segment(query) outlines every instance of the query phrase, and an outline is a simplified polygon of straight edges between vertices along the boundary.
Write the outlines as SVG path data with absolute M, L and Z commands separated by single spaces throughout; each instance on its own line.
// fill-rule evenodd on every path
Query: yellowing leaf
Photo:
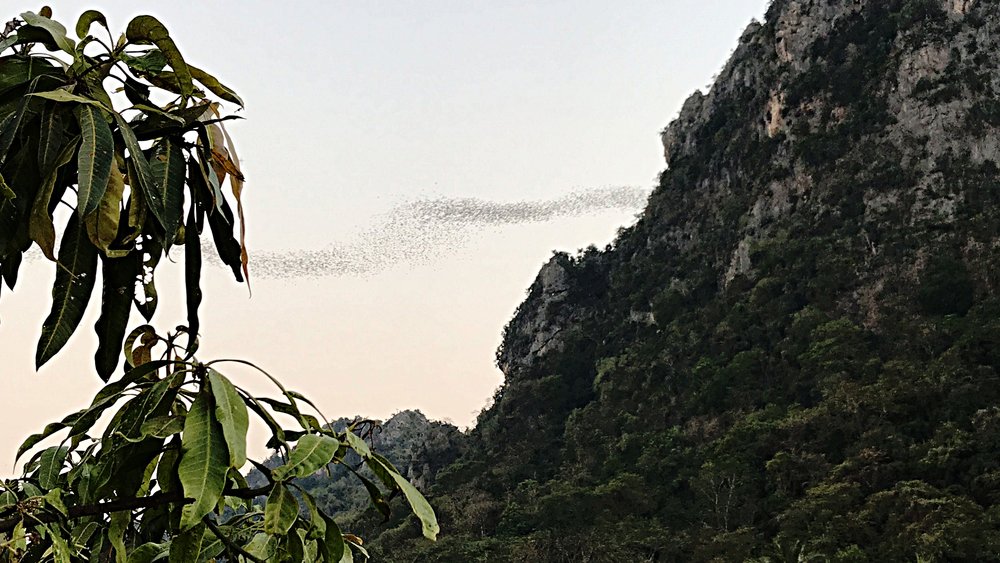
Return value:
M 50 203 L 58 177 L 58 170 L 72 159 L 79 141 L 79 137 L 75 137 L 64 148 L 56 160 L 53 169 L 45 179 L 37 194 L 30 213 L 29 224 L 29 235 L 39 246 L 46 257 L 55 262 L 54 248 L 55 244 L 55 230 L 52 217 L 49 211 Z
M 154 16 L 144 15 L 132 19 L 126 29 L 126 36 L 128 40 L 137 43 L 154 43 L 162 52 L 172 68 L 182 94 L 188 98 L 193 92 L 192 76 L 188 67 L 166 28 Z
M 103 197 L 96 211 L 85 218 L 90 239 L 97 248 L 106 253 L 109 251 L 109 246 L 113 243 L 117 236 L 121 214 L 120 208 L 124 191 L 124 176 L 117 164 L 113 164 L 106 189 Z
M 244 277 L 246 280 L 250 289 L 250 278 L 248 268 L 249 259 L 246 242 L 246 223 L 243 205 L 242 204 L 242 193 L 244 186 L 245 178 L 242 173 L 240 167 L 240 162 L 236 150 L 235 145 L 224 126 L 220 123 L 220 127 L 223 133 L 231 160 L 230 162 L 237 172 L 230 174 L 230 183 L 235 200 L 237 204 L 237 212 L 240 223 L 240 233 L 241 259 Z
M 2 175 L 0 175 L 0 196 L 10 200 L 16 199 L 16 194 L 8 185 L 4 179 Z
M 75 30 L 79 39 L 84 39 L 89 33 L 89 29 L 94 22 L 97 22 L 106 28 L 108 27 L 107 21 L 104 15 L 100 12 L 96 10 L 87 10 L 79 17 Z
M 222 84 L 214 77 L 201 69 L 188 65 L 189 70 L 193 78 L 205 86 L 210 91 L 224 100 L 229 101 L 238 105 L 242 108 L 244 104 L 242 100 L 233 90 Z

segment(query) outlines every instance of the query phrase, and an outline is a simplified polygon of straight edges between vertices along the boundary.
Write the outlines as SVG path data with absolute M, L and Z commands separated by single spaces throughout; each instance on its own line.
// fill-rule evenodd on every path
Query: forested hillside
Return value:
M 551 258 L 506 329 L 497 360 L 507 380 L 471 434 L 465 454 L 437 475 L 431 492 L 444 531 L 438 544 L 424 542 L 415 522 L 395 520 L 370 546 L 375 561 L 507 562 L 760 561 L 995 561 L 1000 559 L 1000 237 L 1000 4 L 983 0 L 774 0 L 763 23 L 752 23 L 709 93 L 695 93 L 663 135 L 667 167 L 641 218 L 607 248 Z

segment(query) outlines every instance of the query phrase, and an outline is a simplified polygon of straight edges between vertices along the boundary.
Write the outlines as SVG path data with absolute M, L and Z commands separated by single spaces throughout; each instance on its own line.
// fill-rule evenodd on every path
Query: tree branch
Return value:
M 118 512 L 139 510 L 177 503 L 183 505 L 193 503 L 194 499 L 183 497 L 180 490 L 168 493 L 159 492 L 145 497 L 123 498 L 108 502 L 89 505 L 74 506 L 68 507 L 68 516 L 49 513 L 42 513 L 38 514 L 28 513 L 0 520 L 0 533 L 11 532 L 21 520 L 30 518 L 37 524 L 44 524 L 59 521 L 64 519 L 70 520 Z M 269 493 L 274 484 L 268 484 L 261 487 L 252 489 L 230 489 L 223 492 L 225 496 L 249 500 Z
M 247 559 L 256 563 L 265 563 L 263 560 L 251 554 L 234 542 L 220 530 L 216 524 L 207 516 L 202 519 L 203 521 L 212 532 L 231 550 Z

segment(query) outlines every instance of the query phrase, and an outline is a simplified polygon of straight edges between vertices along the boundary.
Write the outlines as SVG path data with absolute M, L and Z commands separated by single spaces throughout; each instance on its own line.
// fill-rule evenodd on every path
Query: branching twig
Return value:
M 89 505 L 71 506 L 65 519 L 70 520 L 119 512 L 151 508 L 175 503 L 184 504 L 194 503 L 195 499 L 184 498 L 179 490 L 168 493 L 159 492 L 146 497 L 124 498 L 108 502 Z M 28 515 L 6 518 L 0 521 L 0 533 L 11 532 L 24 517 L 29 516 L 39 524 L 44 524 L 59 521 L 65 517 L 60 515 L 50 514 Z M 246 500 L 250 500 L 263 495 L 267 495 L 273 487 L 273 483 L 258 488 L 248 489 L 227 489 L 223 495 Z
M 216 524 L 207 516 L 202 520 L 218 539 L 220 539 L 224 545 L 234 552 L 255 563 L 265 563 L 263 560 L 251 554 L 234 542 L 220 530 Z

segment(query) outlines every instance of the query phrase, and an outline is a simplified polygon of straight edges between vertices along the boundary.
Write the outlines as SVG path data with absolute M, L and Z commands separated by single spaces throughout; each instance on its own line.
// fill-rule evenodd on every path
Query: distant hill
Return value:
M 497 359 L 507 378 L 493 405 L 482 413 L 458 460 L 437 472 L 431 492 L 444 530 L 436 545 L 422 540 L 412 521 L 393 521 L 368 544 L 377 562 L 998 561 L 1000 546 L 1000 6 L 984 0 L 773 0 L 764 22 L 750 25 L 710 91 L 693 95 L 663 135 L 667 166 L 640 219 L 606 248 L 556 255 L 545 265 L 508 326 Z
M 376 452 L 388 459 L 405 476 L 421 490 L 427 490 L 439 470 L 456 460 L 464 451 L 466 438 L 457 427 L 447 423 L 428 420 L 420 411 L 407 410 L 397 413 L 385 421 L 374 420 L 366 427 L 375 429 L 369 439 Z M 297 484 L 307 490 L 326 513 L 341 519 L 362 516 L 370 507 L 370 498 L 358 479 L 343 466 L 334 464 L 308 477 L 296 480 Z M 251 486 L 265 485 L 268 480 L 255 468 L 246 477 Z M 360 468 L 363 463 L 355 453 L 349 452 L 344 462 L 354 468 Z M 340 418 L 331 424 L 336 430 L 341 431 L 357 419 Z M 273 468 L 283 464 L 279 457 L 273 456 L 264 461 L 265 466 Z M 368 468 L 361 468 L 360 473 L 374 480 Z

